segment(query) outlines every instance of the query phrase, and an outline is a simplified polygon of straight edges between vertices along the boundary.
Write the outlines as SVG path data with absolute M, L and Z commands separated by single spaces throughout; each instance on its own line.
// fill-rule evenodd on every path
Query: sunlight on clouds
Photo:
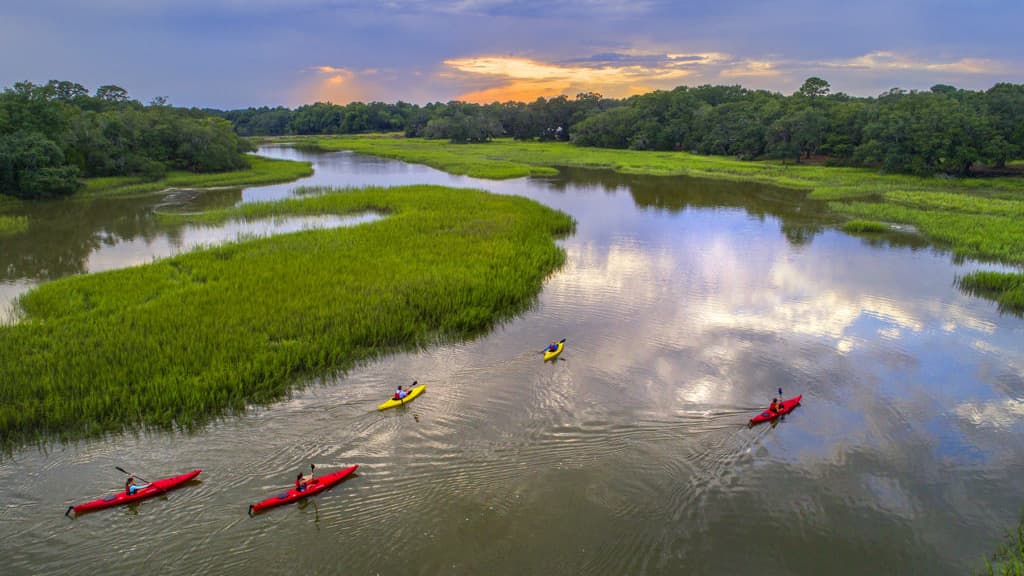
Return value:
M 987 59 L 981 59 L 965 58 L 950 63 L 932 64 L 927 65 L 927 70 L 932 70 L 956 72 L 974 74 L 996 73 L 1002 71 L 1003 68 L 997 63 Z
M 963 58 L 949 62 L 931 62 L 923 60 L 915 60 L 909 57 L 888 51 L 876 51 L 850 59 L 822 62 L 818 64 L 831 68 L 846 69 L 879 70 L 913 70 L 954 72 L 974 74 L 994 73 L 1001 71 L 1003 67 L 996 62 L 988 59 Z
M 936 81 L 946 81 L 951 74 L 981 75 L 1009 69 L 1006 64 L 991 60 L 965 57 L 945 60 L 920 60 L 892 51 L 878 50 L 848 59 L 825 61 L 782 59 L 767 55 L 740 56 L 718 51 L 685 51 L 676 46 L 661 45 L 655 48 L 618 48 L 612 51 L 559 60 L 511 55 L 481 55 L 441 60 L 437 69 L 383 70 L 371 67 L 355 70 L 328 65 L 308 67 L 306 80 L 293 91 L 292 103 L 300 104 L 327 101 L 339 104 L 360 101 L 403 99 L 418 102 L 458 100 L 479 103 L 518 101 L 530 102 L 542 97 L 572 96 L 585 92 L 594 92 L 610 98 L 624 98 L 657 90 L 670 90 L 684 84 L 691 86 L 741 82 L 748 87 L 786 92 L 799 86 L 795 79 L 818 75 L 848 84 L 885 73 L 911 73 L 934 76 Z
M 737 77 L 777 76 L 782 72 L 776 68 L 777 64 L 776 62 L 764 60 L 746 60 L 739 62 L 738 66 L 732 68 L 728 68 L 721 71 L 721 76 L 730 78 Z
M 657 66 L 609 61 L 589 66 L 574 63 L 568 64 L 552 63 L 518 57 L 484 56 L 446 60 L 444 64 L 453 70 L 446 75 L 451 78 L 470 77 L 490 78 L 501 84 L 461 95 L 457 99 L 475 102 L 488 102 L 513 100 L 528 101 L 541 96 L 552 97 L 565 94 L 594 91 L 610 97 L 624 97 L 652 90 L 655 85 L 663 83 L 677 84 L 679 80 L 691 74 L 690 70 L 678 64 L 668 64 Z M 693 64 L 693 61 L 686 61 L 679 64 Z
M 363 77 L 367 75 L 365 72 L 359 73 L 348 69 L 325 65 L 311 67 L 308 71 L 313 73 L 311 77 L 296 88 L 292 100 L 300 104 L 307 104 L 315 102 L 329 102 L 342 105 L 355 101 L 366 101 L 372 99 L 376 91 L 373 86 L 366 83 Z
M 715 64 L 731 60 L 732 58 L 729 54 L 717 52 L 708 52 L 704 53 L 697 53 L 693 54 L 685 53 L 669 53 L 665 56 L 671 60 L 679 60 L 691 63 L 705 64 L 706 65 Z

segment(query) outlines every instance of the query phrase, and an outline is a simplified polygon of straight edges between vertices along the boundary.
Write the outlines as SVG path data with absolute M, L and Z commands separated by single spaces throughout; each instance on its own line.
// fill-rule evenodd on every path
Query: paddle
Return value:
M 151 487 L 162 492 L 167 492 L 166 490 L 158 486 L 139 476 L 135 475 L 133 476 L 146 483 L 146 487 Z M 119 466 L 115 466 L 115 468 L 124 473 L 130 476 L 134 475 Z
M 549 351 L 549 347 L 546 347 L 546 348 L 540 351 L 540 353 L 545 353 Z M 566 342 L 566 338 L 562 338 L 559 342 L 559 343 L 563 343 Z
M 116 469 L 130 476 L 134 475 L 119 466 L 115 466 Z M 148 484 L 152 484 L 147 480 L 145 479 L 140 476 L 135 475 L 135 477 L 144 482 Z
M 404 405 L 404 403 L 408 397 L 409 394 L 413 388 L 417 386 L 418 382 L 419 381 L 415 380 L 414 381 L 406 390 L 406 396 L 404 396 L 398 399 L 400 403 Z

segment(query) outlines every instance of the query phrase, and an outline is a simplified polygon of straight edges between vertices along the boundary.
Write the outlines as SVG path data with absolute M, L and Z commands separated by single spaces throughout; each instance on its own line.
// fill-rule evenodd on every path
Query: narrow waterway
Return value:
M 956 289 L 955 276 L 988 266 L 960 263 L 909 235 L 869 241 L 841 233 L 800 193 L 756 185 L 566 169 L 559 177 L 495 182 L 448 175 L 425 167 L 347 153 L 320 154 L 265 147 L 263 155 L 312 160 L 317 173 L 301 183 L 199 194 L 176 192 L 135 200 L 53 204 L 35 208 L 30 233 L 0 241 L 1 298 L 57 277 L 135 264 L 200 244 L 233 239 L 237 232 L 191 243 L 152 215 L 155 210 L 187 210 L 289 196 L 300 185 L 362 186 L 432 183 L 526 196 L 575 216 L 578 231 L 562 241 L 568 262 L 546 282 L 535 308 L 480 339 L 382 359 L 348 373 L 307 382 L 287 400 L 223 420 L 193 434 L 143 433 L 21 450 L 0 462 L 0 553 L 6 574 L 738 574 L 966 574 L 977 568 L 1019 518 L 1024 493 L 1024 321 Z M 138 504 L 67 519 L 65 508 L 124 487 L 117 465 L 151 479 L 203 468 L 197 482 Z M 247 505 L 282 491 L 312 461 L 320 473 L 359 463 L 358 474 L 315 498 L 249 518 Z M 803 394 L 803 404 L 777 425 L 745 425 L 781 389 L 786 397 Z M 427 392 L 408 406 L 384 412 L 374 410 L 397 383 L 427 382 Z M 560 359 L 544 364 L 539 349 L 564 336 L 568 343 Z

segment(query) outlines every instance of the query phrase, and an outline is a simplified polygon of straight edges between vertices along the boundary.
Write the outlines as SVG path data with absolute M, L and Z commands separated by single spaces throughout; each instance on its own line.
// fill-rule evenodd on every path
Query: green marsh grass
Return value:
M 446 340 L 472 337 L 532 305 L 546 277 L 564 263 L 564 252 L 553 240 L 574 230 L 572 218 L 525 198 L 432 186 L 336 191 L 273 203 L 258 203 L 205 214 L 197 219 L 206 222 L 299 215 L 377 213 L 385 218 L 347 228 L 305 231 L 209 248 L 133 268 L 67 278 L 38 286 L 20 299 L 21 323 L 0 328 L 0 435 L 10 444 L 76 438 L 141 427 L 193 427 L 215 417 L 281 398 L 304 377 L 347 369 L 376 356 Z M 192 221 L 189 216 L 164 216 Z
M 997 551 L 991 558 L 986 560 L 986 569 L 980 573 L 990 576 L 1024 576 L 1024 512 L 1015 531 L 1009 532 Z
M 149 180 L 139 177 L 111 177 L 87 179 L 84 194 L 89 196 L 110 195 L 126 196 L 144 194 L 169 188 L 198 188 L 247 186 L 287 182 L 311 175 L 313 171 L 311 163 L 254 156 L 248 156 L 250 169 L 218 173 L 200 174 L 184 171 L 169 172 L 165 177 L 158 180 Z
M 843 230 L 852 233 L 869 233 L 874 234 L 891 232 L 892 228 L 888 225 L 882 222 L 863 220 L 852 220 L 842 224 Z
M 0 237 L 11 236 L 26 231 L 28 228 L 28 218 L 24 216 L 16 216 L 0 215 Z
M 1019 315 L 1024 313 L 1024 275 L 1011 273 L 988 271 L 980 271 L 963 276 L 957 280 L 958 286 L 969 293 L 985 297 L 996 301 L 1002 309 Z

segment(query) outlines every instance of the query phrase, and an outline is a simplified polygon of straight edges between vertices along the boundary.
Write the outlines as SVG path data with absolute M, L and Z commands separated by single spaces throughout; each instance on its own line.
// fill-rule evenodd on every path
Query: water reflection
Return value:
M 427 168 L 344 153 L 315 155 L 280 148 L 267 153 L 314 160 L 319 185 L 440 183 L 524 195 L 571 213 L 579 222 L 575 235 L 562 240 L 568 263 L 546 282 L 536 307 L 481 338 L 378 359 L 345 375 L 326 375 L 279 403 L 213 424 L 195 435 L 160 433 L 117 436 L 39 452 L 25 449 L 0 465 L 0 541 L 13 573 L 135 572 L 244 574 L 249 572 L 522 574 L 735 573 L 775 567 L 770 573 L 970 573 L 1016 520 L 1023 497 L 1024 320 L 1000 315 L 993 304 L 959 293 L 953 278 L 980 267 L 901 240 L 873 242 L 839 232 L 803 194 L 766 187 L 570 170 L 555 178 L 492 182 L 445 175 Z M 60 515 L 67 504 L 112 489 L 112 467 L 128 461 L 139 471 L 171 471 L 179 464 L 204 468 L 204 483 L 138 507 L 68 522 Z M 358 462 L 361 474 L 303 508 L 285 508 L 254 521 L 245 517 L 246 505 L 287 484 L 310 461 L 325 469 Z M 786 396 L 804 394 L 803 405 L 774 427 L 745 425 L 781 388 Z M 374 407 L 395 385 L 417 377 L 429 392 L 404 409 L 378 414 Z M 296 184 L 242 191 L 213 202 L 242 202 L 290 195 Z M 558 362 L 544 364 L 537 350 L 561 336 L 568 344 Z

